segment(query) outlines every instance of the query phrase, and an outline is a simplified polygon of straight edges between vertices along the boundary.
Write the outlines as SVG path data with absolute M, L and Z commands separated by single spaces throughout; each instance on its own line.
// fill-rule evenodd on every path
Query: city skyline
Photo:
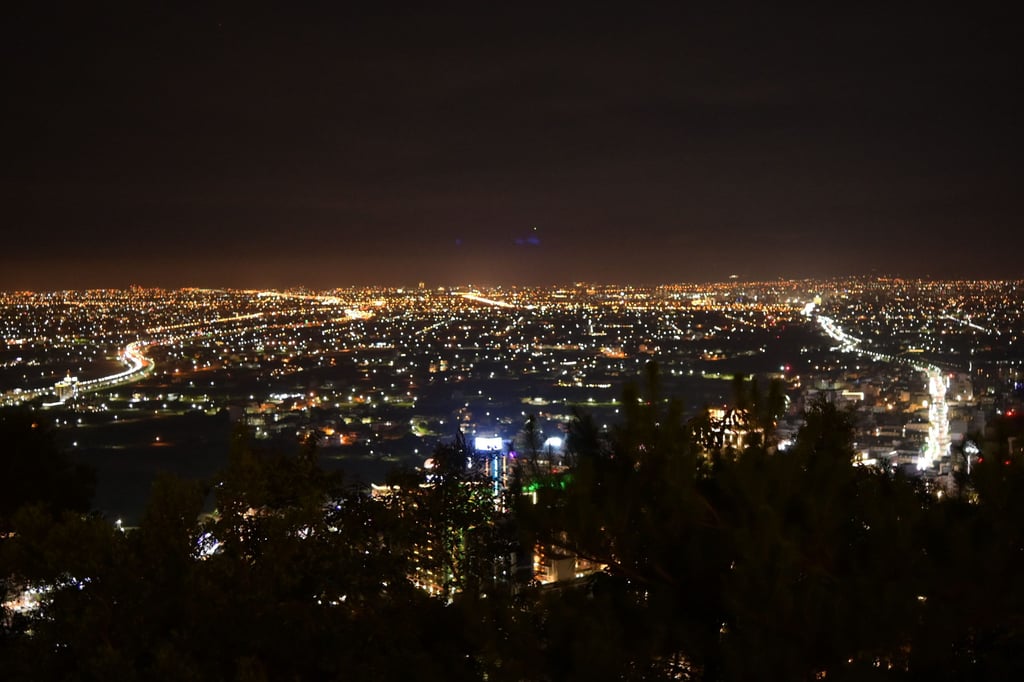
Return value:
M 99 7 L 21 8 L 6 28 L 3 52 L 13 69 L 4 138 L 8 162 L 3 178 L 4 255 L 0 260 L 0 290 L 149 286 L 325 289 L 352 285 L 539 285 L 592 281 L 642 284 L 874 274 L 943 278 L 1020 278 L 1017 203 L 1021 141 L 1014 90 L 1020 51 L 1006 18 L 988 13 L 896 10 L 788 16 L 767 9 L 725 8 L 713 12 L 657 7 L 622 13 L 560 9 L 393 10 L 392 14 L 234 11 L 224 6 L 185 11 L 114 4 Z
M 724 419 L 740 377 L 784 390 L 789 426 L 779 423 L 777 438 L 790 441 L 805 407 L 821 396 L 858 411 L 859 456 L 944 476 L 970 431 L 983 430 L 985 420 L 1021 411 L 1021 281 L 944 281 L 853 278 L 637 287 L 609 285 L 490 289 L 350 288 L 327 292 L 205 289 L 133 289 L 0 294 L 0 405 L 46 412 L 76 456 L 110 465 L 111 487 L 103 492 L 104 508 L 132 519 L 148 486 L 149 464 L 127 481 L 121 466 L 127 459 L 199 473 L 220 461 L 228 424 L 244 420 L 256 441 L 279 443 L 317 428 L 328 459 L 378 483 L 388 462 L 422 463 L 435 445 L 459 430 L 469 438 L 515 440 L 527 414 L 535 415 L 537 433 L 559 438 L 576 410 L 586 411 L 605 429 L 620 421 L 623 391 L 651 365 L 660 367 L 663 394 L 675 397 L 686 418 Z M 193 457 L 197 441 L 206 455 Z
M 529 679 L 636 677 L 647 679 L 749 679 L 766 665 L 790 678 L 857 677 L 1019 678 L 1019 594 L 1024 411 L 1024 280 L 943 281 L 860 277 L 640 287 L 626 285 L 458 289 L 359 287 L 326 292 L 183 288 L 0 293 L 0 479 L 8 483 L 0 497 L 0 658 L 9 678 L 33 680 L 122 671 L 190 670 L 200 679 L 220 679 L 233 670 L 271 670 L 269 677 L 329 678 L 356 670 L 356 678 L 520 680 L 527 665 L 543 672 Z M 585 668 L 601 649 L 621 650 L 598 667 Z M 424 674 L 424 661 L 440 661 L 436 674 Z M 640 638 L 600 623 L 628 625 Z M 446 645 L 423 639 L 439 631 Z

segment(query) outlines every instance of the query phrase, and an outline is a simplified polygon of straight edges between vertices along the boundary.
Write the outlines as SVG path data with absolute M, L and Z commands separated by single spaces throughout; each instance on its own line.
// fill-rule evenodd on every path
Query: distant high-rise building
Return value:
M 64 379 L 54 385 L 54 391 L 61 403 L 65 402 L 77 395 L 78 378 L 69 375 Z

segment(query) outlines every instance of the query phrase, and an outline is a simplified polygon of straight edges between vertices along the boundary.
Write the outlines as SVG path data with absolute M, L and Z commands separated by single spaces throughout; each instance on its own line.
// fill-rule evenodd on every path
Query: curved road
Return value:
M 914 369 L 926 375 L 929 394 L 929 430 L 925 448 L 918 458 L 917 465 L 919 470 L 934 468 L 938 460 L 949 453 L 950 445 L 948 410 L 946 399 L 948 384 L 945 374 L 938 366 L 929 364 L 913 364 Z M 845 332 L 831 317 L 816 314 L 817 322 L 828 336 L 840 343 L 840 350 L 859 353 L 876 359 L 892 362 L 906 362 L 890 355 L 867 350 L 860 347 L 861 340 Z M 813 307 L 805 309 L 805 316 L 814 317 Z

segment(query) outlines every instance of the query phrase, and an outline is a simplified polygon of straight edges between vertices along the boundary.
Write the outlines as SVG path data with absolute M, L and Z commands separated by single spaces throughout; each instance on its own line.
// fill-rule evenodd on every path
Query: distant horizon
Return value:
M 552 238 L 541 247 L 516 246 L 425 248 L 414 257 L 387 258 L 388 245 L 355 248 L 351 250 L 312 250 L 307 261 L 298 261 L 287 254 L 268 260 L 255 260 L 242 251 L 234 258 L 219 259 L 208 254 L 201 261 L 156 251 L 129 260 L 113 253 L 109 259 L 47 259 L 10 250 L 0 260 L 0 291 L 124 288 L 131 286 L 174 288 L 186 287 L 272 289 L 303 287 L 314 289 L 365 286 L 414 286 L 421 281 L 435 287 L 471 282 L 480 286 L 557 286 L 579 282 L 628 282 L 637 286 L 725 281 L 733 274 L 746 281 L 886 276 L 912 279 L 963 280 L 1024 280 L 1024 268 L 1017 263 L 1012 248 L 1000 249 L 994 256 L 1014 263 L 999 267 L 960 261 L 957 267 L 921 268 L 922 263 L 908 263 L 907 252 L 894 249 L 892 258 L 860 268 L 852 257 L 844 266 L 841 252 L 823 255 L 811 262 L 803 262 L 805 255 L 794 255 L 790 264 L 765 256 L 753 268 L 724 252 L 708 248 L 703 253 L 676 256 L 668 245 L 661 252 L 651 243 L 598 257 L 576 257 L 572 245 Z
M 249 291 L 294 291 L 301 290 L 317 292 L 359 289 L 418 290 L 423 283 L 423 291 L 456 290 L 469 288 L 488 289 L 540 289 L 571 288 L 583 286 L 649 288 L 733 284 L 766 284 L 776 282 L 822 282 L 861 279 L 933 282 L 1024 282 L 1024 275 L 1013 277 L 918 276 L 895 273 L 849 273 L 844 274 L 821 276 L 734 277 L 728 276 L 721 279 L 700 279 L 653 282 L 636 282 L 592 279 L 572 280 L 543 283 L 494 283 L 471 281 L 445 283 L 424 281 L 414 281 L 403 283 L 368 282 L 319 286 L 300 283 L 271 286 L 223 284 L 183 284 L 179 285 L 149 284 L 136 282 L 121 285 L 43 288 L 39 287 L 0 288 L 0 292 L 7 294 L 29 293 L 44 294 L 67 292 L 110 291 L 125 291 L 133 289 L 178 291 L 192 289 L 200 290 Z

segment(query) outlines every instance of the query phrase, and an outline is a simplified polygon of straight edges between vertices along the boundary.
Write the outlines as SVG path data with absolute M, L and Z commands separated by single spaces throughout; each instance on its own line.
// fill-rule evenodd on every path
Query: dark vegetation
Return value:
M 34 613 L 5 612 L 0 620 L 0 678 L 7 680 L 251 680 L 336 679 L 410 680 L 799 679 L 988 680 L 1020 679 L 1024 662 L 1024 464 L 994 455 L 977 467 L 962 494 L 938 499 L 911 481 L 853 465 L 848 417 L 827 404 L 814 405 L 793 449 L 778 453 L 755 437 L 742 449 L 729 448 L 706 420 L 685 421 L 679 403 L 660 397 L 653 371 L 642 390 L 627 390 L 623 422 L 605 434 L 583 413 L 569 425 L 566 471 L 542 467 L 528 421 L 524 434 L 524 462 L 498 511 L 484 481 L 466 472 L 460 443 L 438 449 L 428 485 L 421 472 L 395 475 L 396 493 L 376 500 L 319 467 L 314 441 L 290 456 L 255 454 L 241 432 L 233 439 L 226 470 L 206 484 L 161 477 L 138 528 L 123 533 L 105 519 L 85 513 L 92 481 L 53 447 L 52 437 L 24 412 L 0 416 L 0 589 L 14 594 L 27 586 L 49 586 Z M 535 546 L 607 565 L 607 569 L 573 583 L 539 588 L 512 556 L 531 556 Z M 778 395 L 737 390 L 737 408 L 751 430 L 770 426 Z M 200 516 L 207 494 L 216 499 L 216 515 Z M 434 596 L 413 582 L 433 575 Z

